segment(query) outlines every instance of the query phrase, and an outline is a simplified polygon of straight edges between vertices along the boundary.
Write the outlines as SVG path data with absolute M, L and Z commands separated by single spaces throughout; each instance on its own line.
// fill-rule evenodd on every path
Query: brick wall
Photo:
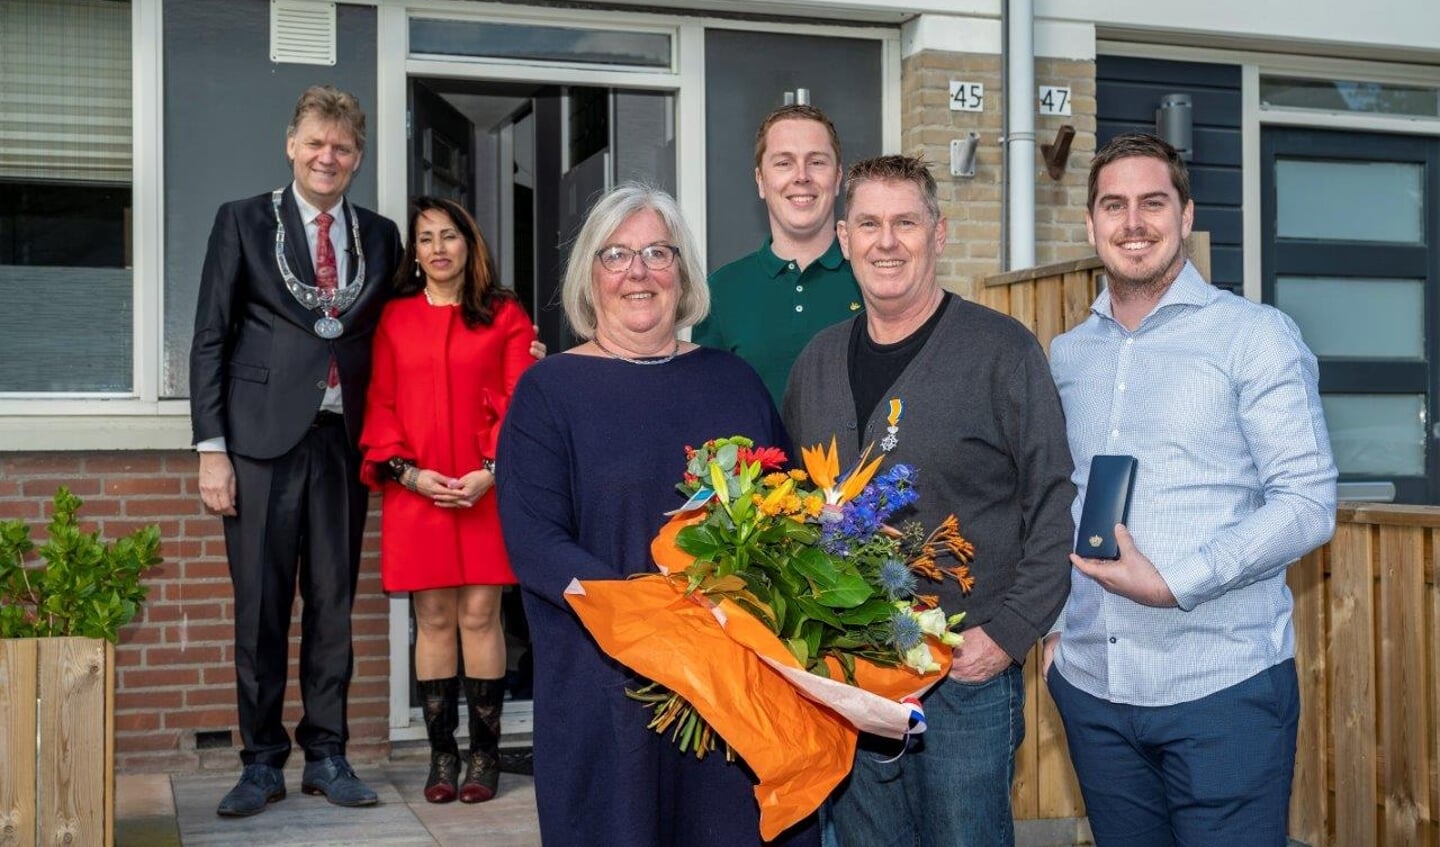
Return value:
M 121 631 L 117 652 L 116 763 L 121 771 L 190 771 L 208 767 L 233 769 L 239 761 L 233 748 L 196 750 L 195 732 L 231 730 L 238 745 L 234 689 L 232 596 L 220 519 L 204 513 L 198 494 L 195 455 L 190 452 L 0 453 L 0 520 L 23 518 L 32 524 L 32 538 L 41 541 L 53 491 L 62 483 L 85 502 L 79 514 L 86 525 L 109 540 L 151 523 L 160 526 L 164 562 L 148 575 L 149 597 L 139 617 Z M 371 512 L 354 617 L 356 667 L 349 703 L 350 756 L 361 761 L 384 755 L 388 750 L 389 667 L 388 604 L 378 582 L 378 514 Z M 300 600 L 296 601 L 285 723 L 292 732 L 300 714 L 297 686 Z
M 923 51 L 902 61 L 902 151 L 925 157 L 937 179 L 942 209 L 949 222 L 949 245 L 937 268 L 941 283 L 949 289 L 973 299 L 976 279 L 1004 270 L 1001 241 L 1002 199 L 1005 166 L 1001 140 L 1005 93 L 1001 84 L 1002 56 Z M 1094 253 L 1085 236 L 1084 215 L 1087 171 L 1095 149 L 1095 62 L 1037 59 L 1035 69 L 1036 85 L 1069 85 L 1072 90 L 1072 116 L 1036 118 L 1036 264 L 1043 264 L 1085 257 Z M 1052 141 L 1059 126 L 1072 123 L 1076 130 L 1064 179 L 1057 182 L 1047 175 L 1038 147 Z M 969 132 L 980 134 L 975 178 L 949 176 L 949 143 Z M 985 107 L 980 113 L 949 110 L 949 83 L 952 79 L 984 83 Z

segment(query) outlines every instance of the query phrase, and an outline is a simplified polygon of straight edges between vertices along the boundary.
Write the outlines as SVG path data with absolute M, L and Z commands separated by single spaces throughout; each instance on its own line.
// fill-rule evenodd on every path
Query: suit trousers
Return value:
M 347 738 L 347 694 L 352 672 L 351 616 L 369 493 L 359 481 L 360 457 L 338 415 L 321 414 L 295 447 L 275 460 L 258 460 L 231 454 L 237 482 L 237 516 L 225 518 L 227 550 L 234 594 L 235 658 L 242 762 L 283 767 L 292 746 L 283 724 L 292 607 L 297 583 L 303 600 L 299 678 L 304 714 L 294 734 L 308 761 L 344 754 Z

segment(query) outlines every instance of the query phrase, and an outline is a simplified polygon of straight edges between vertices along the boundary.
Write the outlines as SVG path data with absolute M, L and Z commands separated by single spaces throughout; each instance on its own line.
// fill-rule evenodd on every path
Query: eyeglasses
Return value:
M 663 270 L 671 267 L 679 253 L 679 248 L 672 245 L 657 243 L 642 248 L 638 251 L 619 245 L 611 245 L 603 248 L 595 253 L 604 269 L 613 272 L 621 272 L 631 268 L 635 257 L 639 255 L 646 268 L 655 271 Z

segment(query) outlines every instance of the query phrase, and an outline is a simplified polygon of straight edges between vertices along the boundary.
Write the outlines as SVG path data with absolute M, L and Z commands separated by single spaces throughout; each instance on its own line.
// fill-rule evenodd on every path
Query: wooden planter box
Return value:
M 0 847 L 30 847 L 34 845 L 63 845 L 113 847 L 114 799 L 113 705 L 115 685 L 113 645 L 104 640 L 83 638 L 45 638 L 41 639 L 0 639 Z

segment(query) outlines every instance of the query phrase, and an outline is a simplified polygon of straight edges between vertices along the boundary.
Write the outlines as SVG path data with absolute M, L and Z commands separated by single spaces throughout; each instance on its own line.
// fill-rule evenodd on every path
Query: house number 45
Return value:
M 951 80 L 949 84 L 950 91 L 949 102 L 949 110 L 966 111 L 983 111 L 984 99 L 984 88 L 983 83 Z

